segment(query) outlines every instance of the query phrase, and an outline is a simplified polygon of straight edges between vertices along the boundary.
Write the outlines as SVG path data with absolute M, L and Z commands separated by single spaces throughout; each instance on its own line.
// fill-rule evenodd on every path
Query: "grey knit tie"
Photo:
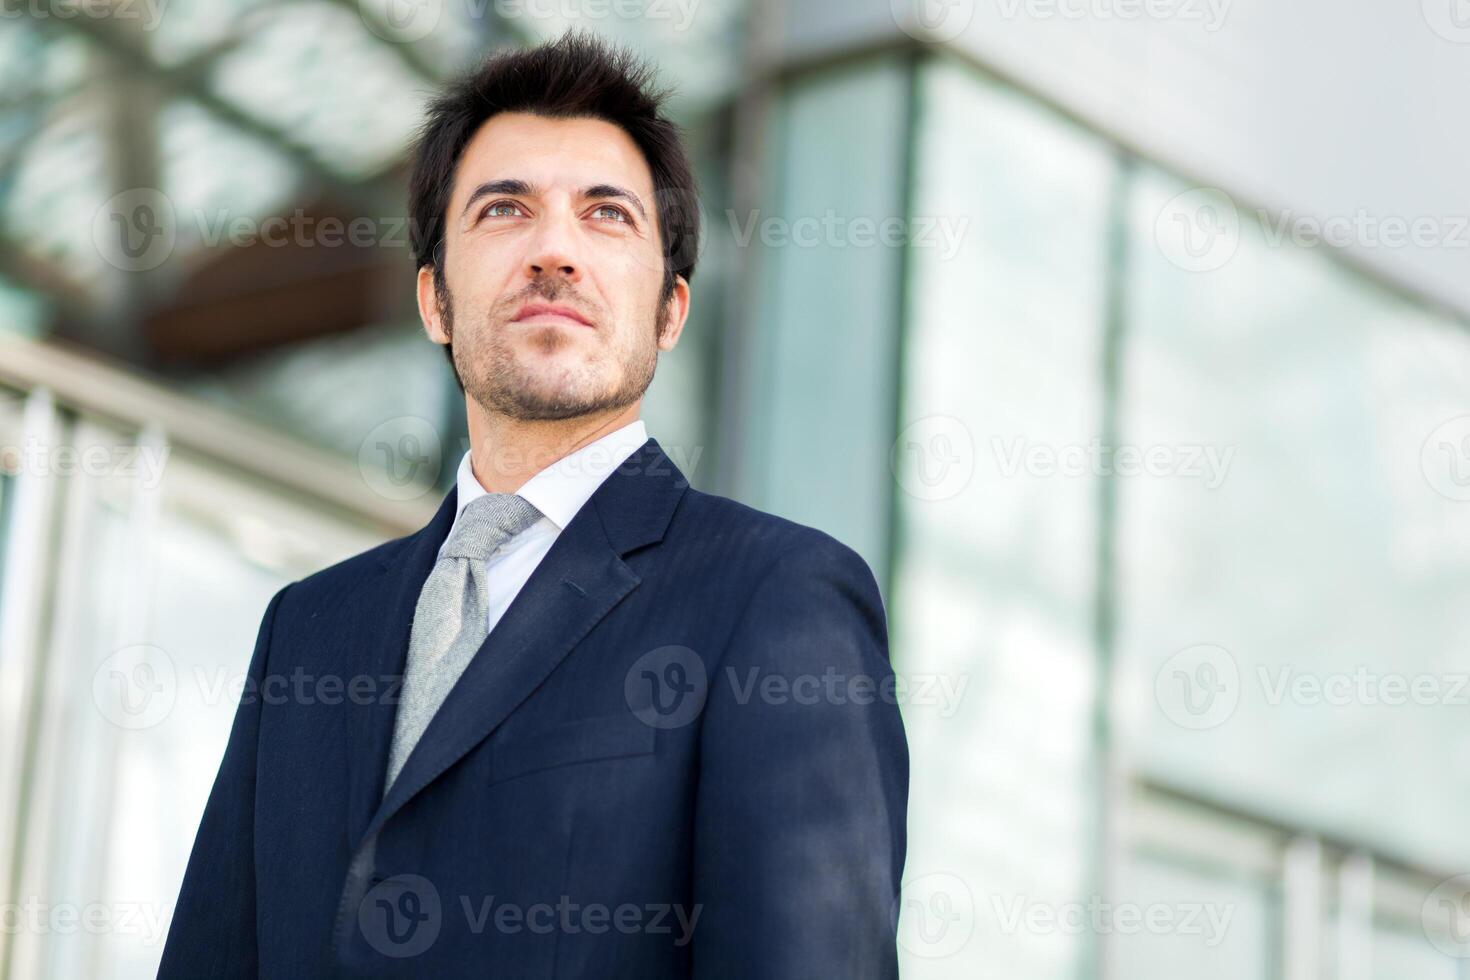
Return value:
M 516 494 L 495 493 L 480 496 L 465 506 L 420 594 L 413 619 L 408 658 L 395 721 L 384 793 L 385 796 L 428 724 L 487 636 L 488 619 L 486 561 L 498 547 L 535 523 L 542 515 L 532 504 Z

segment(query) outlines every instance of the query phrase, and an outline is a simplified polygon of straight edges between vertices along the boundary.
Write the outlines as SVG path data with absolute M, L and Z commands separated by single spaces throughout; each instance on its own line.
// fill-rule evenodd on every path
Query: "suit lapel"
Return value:
M 359 844 L 372 839 L 380 827 L 409 800 L 492 733 L 516 707 L 528 697 L 575 647 L 640 581 L 621 559 L 632 550 L 659 541 L 688 482 L 651 438 L 606 479 L 558 537 L 458 680 L 411 754 L 385 800 L 381 796 L 397 698 L 358 713 L 355 735 L 362 750 L 354 755 L 350 828 Z M 385 556 L 386 567 L 379 586 L 385 612 L 376 626 L 383 641 L 375 651 L 376 667 L 400 678 L 405 666 L 413 613 L 421 589 L 455 517 L 455 491 L 451 491 L 430 524 Z
M 371 678 L 374 696 L 366 703 L 354 703 L 350 716 L 350 785 L 348 805 L 348 830 L 352 840 L 357 840 L 381 801 L 396 708 L 406 663 L 412 620 L 419 593 L 436 560 L 438 548 L 447 537 L 456 513 L 457 490 L 452 488 L 429 523 L 419 531 L 384 547 L 376 577 L 365 586 L 360 605 L 365 620 L 357 635 L 363 644 L 361 655 L 367 659 L 360 674 Z

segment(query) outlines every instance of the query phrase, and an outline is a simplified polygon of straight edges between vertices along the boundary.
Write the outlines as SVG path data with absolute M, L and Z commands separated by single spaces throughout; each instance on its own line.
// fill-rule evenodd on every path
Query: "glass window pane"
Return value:
M 1162 860 L 1139 857 L 1133 862 L 1117 901 L 1100 920 L 1114 934 L 1120 975 L 1131 980 L 1172 980 L 1184 976 L 1196 980 L 1275 980 L 1277 899 L 1268 883 L 1223 877 Z
M 1403 980 L 1408 977 L 1417 980 L 1462 980 L 1466 975 L 1463 960 L 1456 960 L 1437 950 L 1425 940 L 1424 935 L 1378 928 L 1373 934 L 1372 980 Z
M 1162 453 L 1166 469 L 1119 480 L 1119 658 L 1131 682 L 1124 728 L 1129 749 L 1149 777 L 1293 826 L 1305 827 L 1431 867 L 1470 867 L 1462 816 L 1470 806 L 1470 782 L 1457 776 L 1470 752 L 1470 726 L 1465 725 L 1464 638 L 1470 630 L 1470 421 L 1465 418 L 1470 376 L 1470 338 L 1460 326 L 1373 285 L 1322 251 L 1281 242 L 1246 210 L 1145 170 L 1131 202 L 1129 331 L 1121 413 L 1123 444 Z M 1182 220 L 1193 237 L 1170 234 Z
M 54 905 L 99 906 L 114 925 L 99 931 L 52 932 L 28 938 L 21 960 L 27 977 L 152 978 L 196 829 L 224 749 L 261 618 L 273 593 L 287 583 L 378 543 L 384 536 L 351 518 L 290 499 L 188 457 L 143 444 L 149 462 L 129 473 L 77 474 L 71 481 L 55 634 L 49 659 L 49 691 L 37 766 L 43 772 L 28 817 L 28 887 Z M 131 437 L 83 424 L 76 446 L 130 446 Z
M 952 902 L 974 902 L 974 933 L 960 950 L 911 941 L 924 926 L 907 903 L 907 967 L 926 977 L 1074 978 L 1088 960 L 1090 938 L 1065 929 L 1026 929 L 1016 915 L 1051 914 L 1085 899 L 1092 888 L 1096 810 L 1092 709 L 1097 684 L 1093 627 L 1097 478 L 1040 464 L 1035 454 L 1086 448 L 1100 433 L 1100 360 L 1112 154 L 1101 141 L 959 64 L 937 59 L 923 71 L 915 215 L 953 222 L 957 242 L 911 248 L 906 369 L 896 457 L 900 530 L 893 619 L 894 660 L 915 686 L 905 710 L 912 760 L 908 877 L 954 875 Z
M 875 228 L 902 216 L 907 69 L 902 59 L 888 57 L 819 73 L 794 83 L 774 114 L 769 167 L 778 189 L 770 207 L 718 217 L 716 233 L 748 242 L 760 274 L 753 356 L 746 398 L 753 428 L 744 459 L 751 485 L 743 495 L 757 506 L 830 532 L 863 554 L 882 580 L 887 542 L 887 458 L 892 419 L 899 249 L 878 241 Z

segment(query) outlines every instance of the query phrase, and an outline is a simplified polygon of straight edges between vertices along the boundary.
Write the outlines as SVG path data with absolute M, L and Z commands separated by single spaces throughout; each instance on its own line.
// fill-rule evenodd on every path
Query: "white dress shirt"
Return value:
M 543 516 L 524 531 L 502 544 L 486 561 L 488 632 L 492 630 L 562 531 L 605 479 L 648 440 L 643 420 L 636 419 L 538 471 L 515 492 L 537 508 Z M 467 451 L 462 459 L 457 474 L 456 526 L 469 502 L 488 493 L 473 473 L 471 452 Z M 454 534 L 452 526 L 445 542 Z

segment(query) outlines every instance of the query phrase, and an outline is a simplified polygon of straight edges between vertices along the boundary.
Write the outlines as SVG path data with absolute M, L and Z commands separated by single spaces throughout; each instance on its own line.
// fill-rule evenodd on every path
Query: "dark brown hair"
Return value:
M 665 268 L 660 307 L 671 297 L 677 275 L 691 282 L 698 251 L 700 218 L 695 180 L 679 127 L 660 112 L 670 92 L 652 88 L 654 71 L 631 54 L 580 31 L 569 31 L 554 41 L 533 47 L 495 54 L 448 84 L 428 105 L 426 119 L 417 136 L 409 188 L 409 229 L 416 270 L 431 265 L 441 303 L 448 298 L 443 263 L 447 209 L 458 163 L 466 145 L 485 121 L 502 112 L 527 112 L 551 118 L 596 118 L 618 125 L 632 138 L 650 168 L 655 195 L 655 209 Z M 453 369 L 452 345 L 445 350 Z

